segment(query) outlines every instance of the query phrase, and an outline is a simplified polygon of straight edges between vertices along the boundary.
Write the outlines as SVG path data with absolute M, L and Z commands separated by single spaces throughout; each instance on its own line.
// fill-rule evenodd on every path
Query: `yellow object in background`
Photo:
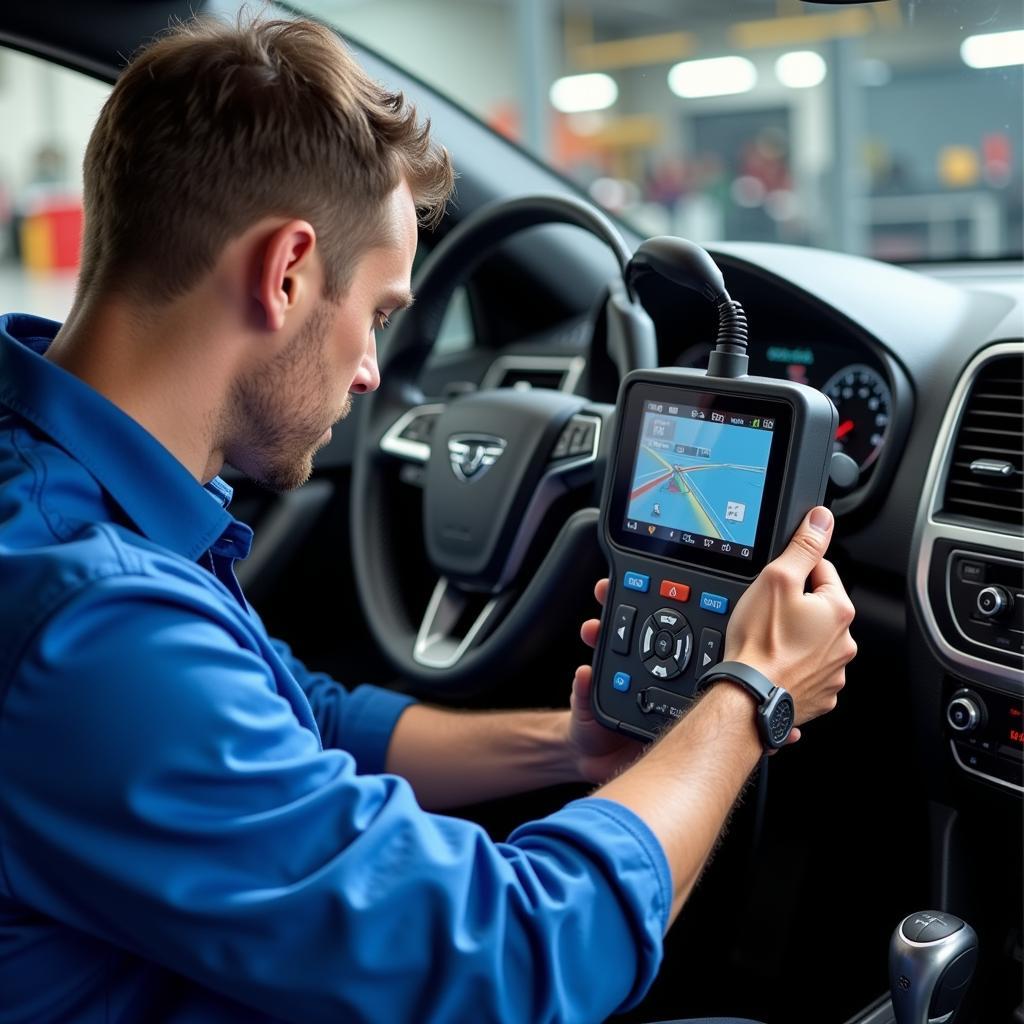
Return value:
M 961 188 L 973 186 L 980 180 L 980 160 L 977 151 L 972 147 L 960 145 L 945 146 L 940 150 L 938 171 L 940 181 L 949 188 Z

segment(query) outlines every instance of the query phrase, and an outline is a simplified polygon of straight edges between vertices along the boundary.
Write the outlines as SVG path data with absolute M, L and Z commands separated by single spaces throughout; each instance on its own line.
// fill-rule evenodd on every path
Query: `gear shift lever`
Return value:
M 930 911 L 912 914 L 903 919 L 895 931 L 890 944 L 889 969 L 893 1009 L 897 1024 L 952 1024 L 972 979 L 977 959 L 978 936 L 966 922 L 950 914 Z

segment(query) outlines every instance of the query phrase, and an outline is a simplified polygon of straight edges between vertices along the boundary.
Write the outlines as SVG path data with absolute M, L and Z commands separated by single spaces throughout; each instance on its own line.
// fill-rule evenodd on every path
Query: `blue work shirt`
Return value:
M 583 798 L 495 843 L 474 823 L 421 810 L 407 781 L 384 772 L 387 743 L 408 698 L 366 685 L 347 692 L 329 677 L 311 672 L 269 635 L 235 582 L 232 563 L 248 553 L 252 532 L 226 512 L 231 490 L 217 478 L 204 487 L 145 429 L 85 383 L 42 357 L 59 325 L 23 314 L 0 317 L 0 1021 L 375 1021 L 597 1021 L 640 1000 L 656 973 L 671 900 L 669 869 L 659 844 L 639 817 L 614 802 Z

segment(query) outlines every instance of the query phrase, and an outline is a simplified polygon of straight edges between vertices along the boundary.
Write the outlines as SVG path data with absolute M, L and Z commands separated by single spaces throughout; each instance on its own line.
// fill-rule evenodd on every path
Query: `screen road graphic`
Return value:
M 716 424 L 697 424 L 676 420 L 671 425 L 692 429 L 671 430 L 669 438 L 647 439 L 640 444 L 627 512 L 629 519 L 748 546 L 754 545 L 772 435 L 768 432 Z M 678 451 L 677 447 L 702 449 L 701 457 Z M 677 433 L 688 433 L 685 444 L 681 443 Z

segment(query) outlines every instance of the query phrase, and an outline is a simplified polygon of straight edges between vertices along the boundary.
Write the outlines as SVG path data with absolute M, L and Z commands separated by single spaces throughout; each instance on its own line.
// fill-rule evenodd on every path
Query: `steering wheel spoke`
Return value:
M 506 595 L 477 595 L 466 592 L 442 576 L 438 581 L 428 604 L 415 639 L 413 656 L 418 664 L 431 669 L 448 669 L 457 665 L 467 651 L 486 636 L 490 625 L 497 621 L 508 599 Z
M 434 425 L 445 408 L 445 403 L 429 403 L 410 407 L 401 414 L 382 435 L 379 444 L 380 451 L 389 456 L 420 466 L 425 465 L 430 456 Z

